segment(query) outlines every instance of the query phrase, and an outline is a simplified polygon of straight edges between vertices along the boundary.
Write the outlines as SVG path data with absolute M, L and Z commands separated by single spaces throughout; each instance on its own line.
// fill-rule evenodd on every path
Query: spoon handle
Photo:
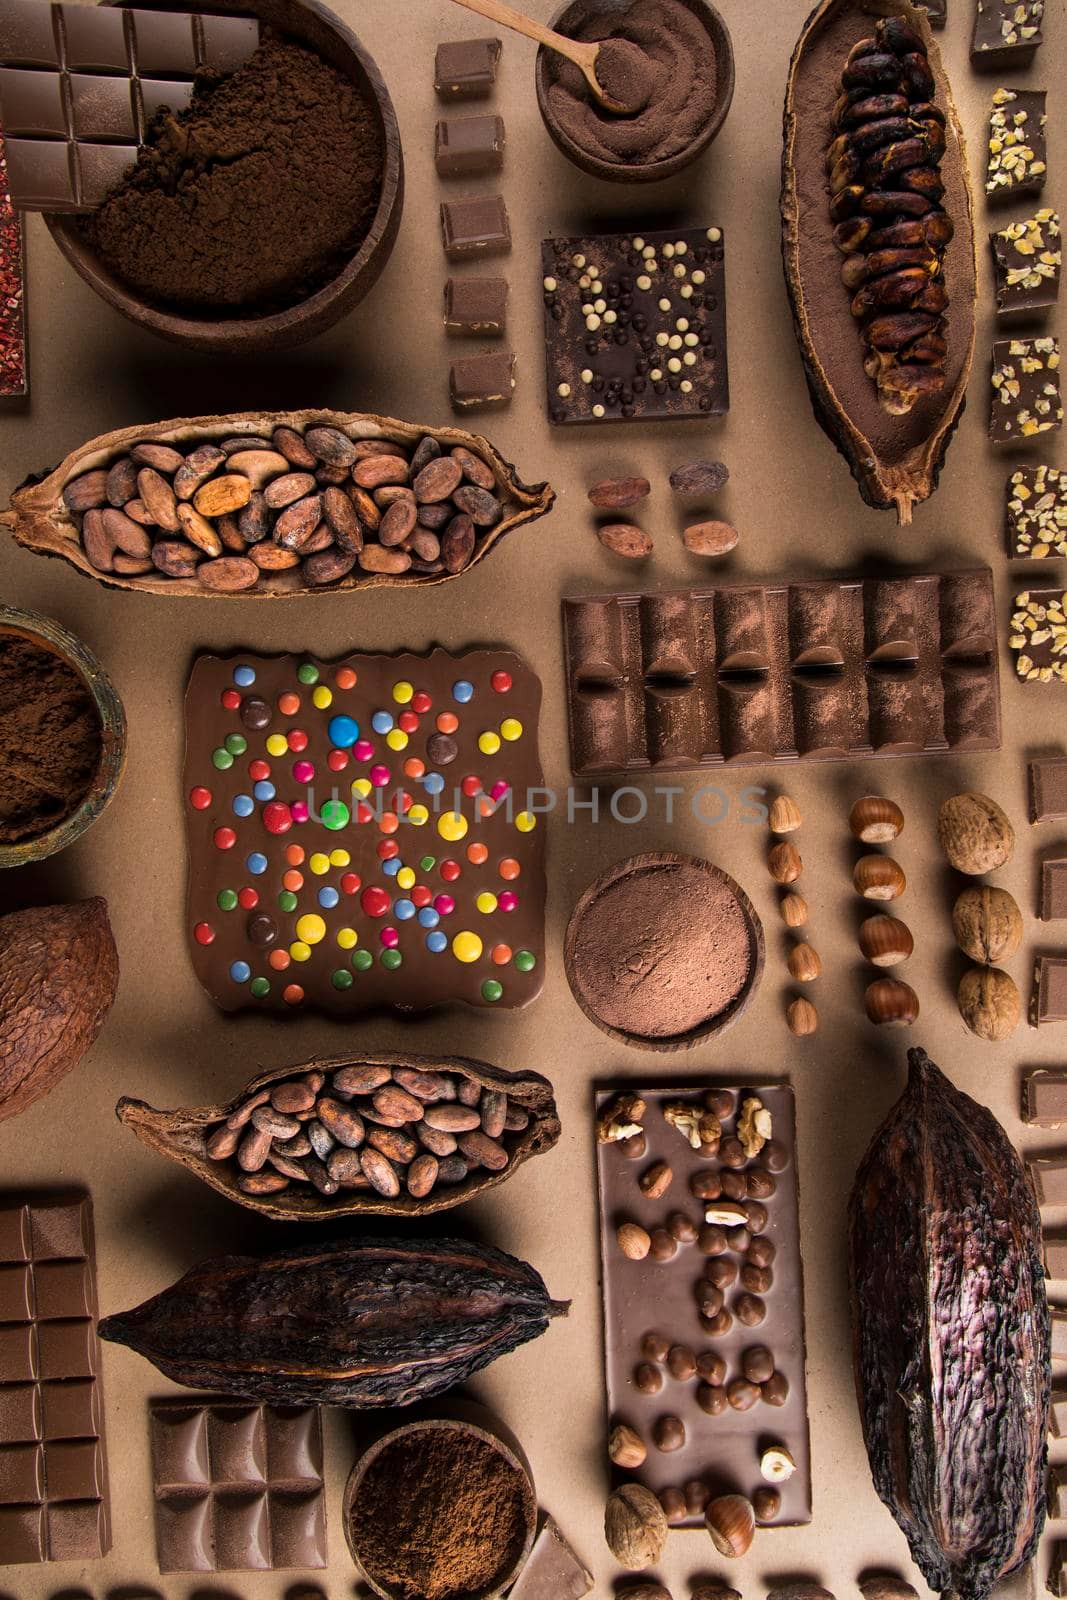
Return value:
M 574 41 L 517 11 L 502 0 L 455 0 L 456 3 L 498 24 L 512 29 L 574 60 L 576 64 L 583 65 L 583 59 L 590 51 L 590 46 Z

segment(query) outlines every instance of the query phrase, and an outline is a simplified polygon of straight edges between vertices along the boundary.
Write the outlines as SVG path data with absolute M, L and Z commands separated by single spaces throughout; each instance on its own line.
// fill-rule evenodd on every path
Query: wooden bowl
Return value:
M 92 694 L 101 725 L 101 753 L 95 776 L 81 804 L 56 826 L 34 837 L 8 845 L 0 844 L 0 869 L 27 865 L 47 858 L 70 845 L 94 823 L 110 803 L 120 781 L 126 761 L 126 719 L 121 699 L 97 659 L 77 637 L 51 618 L 35 612 L 0 605 L 0 635 L 16 635 L 59 657 L 82 678 Z
M 506 1554 L 502 1552 L 500 1572 L 490 1585 L 479 1590 L 464 1591 L 465 1600 L 494 1600 L 514 1582 L 528 1559 L 536 1534 L 538 1511 L 532 1471 L 520 1444 L 508 1428 L 484 1407 L 468 1402 L 446 1402 L 437 1416 L 405 1423 L 381 1436 L 358 1458 L 347 1481 L 343 1503 L 342 1516 L 345 1536 L 353 1562 L 372 1591 L 383 1600 L 403 1600 L 398 1592 L 384 1587 L 369 1574 L 360 1559 L 358 1543 L 352 1528 L 352 1514 L 368 1470 L 390 1446 L 407 1437 L 438 1431 L 454 1434 L 459 1447 L 465 1439 L 477 1439 L 492 1447 L 519 1476 L 516 1480 L 522 1491 L 526 1536 L 521 1549 L 505 1567 Z
M 187 316 L 148 303 L 109 270 L 87 244 L 74 217 L 46 213 L 44 219 L 57 245 L 77 272 L 114 310 L 158 335 L 190 348 L 233 355 L 293 347 L 319 334 L 349 312 L 365 297 L 383 270 L 395 243 L 403 207 L 404 173 L 399 128 L 393 104 L 375 62 L 349 28 L 318 0 L 212 0 L 211 11 L 226 14 L 251 14 L 314 51 L 371 94 L 378 111 L 384 139 L 385 156 L 381 192 L 375 217 L 359 249 L 334 279 L 299 303 L 272 314 L 212 318 L 198 313 Z M 172 10 L 171 0 L 135 0 L 147 9 Z M 120 0 L 101 0 L 108 5 Z
M 688 147 L 663 160 L 642 164 L 607 161 L 582 147 L 558 123 L 549 104 L 548 95 L 555 55 L 543 46 L 538 49 L 535 70 L 536 95 L 541 116 L 554 143 L 571 162 L 584 171 L 606 181 L 622 183 L 650 183 L 669 178 L 695 161 L 712 143 L 724 123 L 732 101 L 735 82 L 734 58 L 730 34 L 722 17 L 709 0 L 680 0 L 703 24 L 714 46 L 716 63 L 716 100 L 708 122 Z M 550 27 L 570 37 L 591 17 L 629 10 L 633 0 L 569 0 L 553 17 Z

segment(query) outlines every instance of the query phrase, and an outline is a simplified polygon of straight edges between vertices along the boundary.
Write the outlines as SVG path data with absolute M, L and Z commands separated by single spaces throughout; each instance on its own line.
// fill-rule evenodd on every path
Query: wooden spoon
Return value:
M 596 101 L 612 112 L 625 114 L 641 108 L 623 105 L 608 94 L 597 79 L 595 65 L 602 46 L 599 42 L 585 42 L 577 41 L 555 31 L 515 10 L 503 0 L 455 0 L 456 3 L 502 26 L 510 28 L 569 59 L 583 74 Z

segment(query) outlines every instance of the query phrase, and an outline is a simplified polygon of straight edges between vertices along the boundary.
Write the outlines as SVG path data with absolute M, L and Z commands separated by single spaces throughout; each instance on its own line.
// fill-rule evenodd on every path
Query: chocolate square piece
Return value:
M 494 86 L 502 47 L 500 39 L 493 37 L 439 43 L 436 50 L 434 82 L 436 92 L 441 99 L 486 98 Z
M 506 330 L 508 291 L 508 282 L 502 278 L 480 277 L 466 277 L 459 279 L 448 278 L 445 287 L 444 327 L 449 334 L 469 336 L 488 336 L 503 335 Z
M 678 1502 L 672 1521 L 683 1527 L 703 1527 L 703 1501 L 687 1500 L 681 1486 L 700 1483 L 711 1489 L 736 1481 L 740 1463 L 756 1462 L 768 1442 L 783 1444 L 796 1462 L 796 1472 L 780 1483 L 781 1507 L 774 1526 L 811 1522 L 811 1469 L 805 1391 L 804 1305 L 798 1210 L 794 1095 L 787 1085 L 725 1087 L 707 1080 L 663 1089 L 627 1082 L 626 1097 L 644 1101 L 644 1113 L 634 1122 L 632 1104 L 613 1117 L 622 1090 L 598 1090 L 595 1103 L 608 1426 L 620 1421 L 634 1428 L 648 1447 L 646 1460 L 634 1470 L 613 1469 L 613 1484 L 635 1481 Z M 733 1139 L 747 1100 L 769 1115 L 772 1141 L 749 1159 L 738 1144 L 738 1163 L 702 1153 L 696 1124 L 709 1109 L 724 1143 Z M 629 1220 L 664 1238 L 662 1250 L 635 1261 L 623 1253 L 616 1231 Z M 749 1200 L 697 1200 L 690 1184 L 743 1173 Z M 660 1161 L 675 1174 L 669 1192 L 654 1202 L 641 1192 L 639 1176 Z M 621 1131 L 640 1124 L 648 1149 L 639 1163 L 629 1158 Z M 753 1391 L 749 1410 L 732 1406 L 727 1397 L 738 1382 Z M 671 1420 L 666 1448 L 655 1446 L 656 1431 Z
M 435 132 L 435 164 L 438 175 L 443 178 L 477 175 L 500 170 L 503 165 L 506 134 L 503 119 L 495 114 L 442 119 L 437 122 Z
M 593 1576 L 571 1547 L 559 1527 L 550 1516 L 546 1516 L 529 1556 L 509 1594 L 509 1600 L 581 1600 L 594 1588 Z
M 60 6 L 65 42 L 65 65 L 69 71 L 99 73 L 122 77 L 129 74 L 129 53 L 126 31 L 127 9 L 116 6 L 72 4 Z
M 1067 1157 L 1061 1153 L 1047 1156 L 1032 1157 L 1027 1160 L 1027 1168 L 1040 1207 L 1061 1207 L 1067 1205 Z
M 120 185 L 138 157 L 138 148 L 134 145 L 79 143 L 74 146 L 78 168 L 81 203 L 91 209 L 101 205 L 111 191 Z
M 1067 857 L 1045 859 L 1042 863 L 1040 914 L 1041 920 L 1060 920 L 1067 917 Z
M 1046 92 L 1002 88 L 995 91 L 990 118 L 987 159 L 986 192 L 990 199 L 1013 199 L 1040 193 L 1046 180 Z
M 72 107 L 72 121 L 75 139 L 91 142 L 136 142 L 137 126 L 131 80 L 107 77 L 99 74 L 71 74 L 69 79 Z
M 141 79 L 139 87 L 143 112 L 143 123 L 146 130 L 161 111 L 166 109 L 175 114 L 184 110 L 193 102 L 194 86 L 191 82 Z
M 1024 1075 L 1022 1089 L 1022 1119 L 1026 1124 L 1051 1129 L 1057 1129 L 1067 1124 L 1067 1071 L 1041 1068 L 1031 1070 Z
M 110 1546 L 106 1469 L 97 1370 L 91 1205 L 86 1198 L 73 1201 L 40 1201 L 0 1207 L 0 1565 L 32 1561 L 85 1560 L 105 1555 Z
M 61 55 L 56 31 L 53 7 L 44 0 L 5 0 L 0 9 L 0 61 L 15 66 L 55 68 L 61 64 Z
M 66 114 L 63 97 L 63 79 L 61 73 L 5 67 L 0 70 L 0 104 L 3 116 L 3 127 L 7 138 L 64 138 L 66 133 Z
M 130 10 L 128 14 L 138 74 L 150 77 L 194 77 L 198 65 L 193 15 L 177 12 Z
M 506 206 L 501 196 L 492 195 L 442 202 L 440 210 L 442 234 L 445 251 L 449 259 L 457 260 L 475 256 L 489 256 L 509 253 L 511 248 L 510 226 Z
M 1067 679 L 1067 590 L 1057 588 L 1033 588 L 1016 594 L 1008 645 L 1014 654 L 1017 677 L 1026 682 L 1048 682 Z
M 150 1406 L 158 1558 L 161 1571 L 263 1570 L 289 1567 L 320 1568 L 326 1566 L 326 1537 L 320 1412 L 314 1407 L 275 1407 L 257 1404 L 159 1401 Z
M 1041 24 L 1046 0 L 976 0 L 975 18 L 971 47 L 971 61 L 975 69 L 1024 67 L 1032 61 L 1035 50 L 1042 42 Z
M 460 410 L 499 408 L 509 404 L 515 387 L 514 368 L 514 356 L 509 351 L 499 351 L 455 360 L 450 368 L 450 395 L 453 406 Z
M 1042 463 L 1018 468 L 1009 477 L 1007 488 L 1007 540 L 1009 556 L 1026 559 L 1067 556 L 1067 474 Z
M 994 264 L 996 306 L 1000 318 L 1020 317 L 1037 314 L 1054 306 L 1058 297 L 1062 259 L 1060 220 L 1057 212 L 1043 207 L 1031 218 L 1018 222 L 990 235 Z
M 1031 1024 L 1037 1026 L 1049 1023 L 1067 1021 L 1067 956 L 1040 956 L 1036 962 L 1031 1006 Z M 1067 1170 L 1065 1169 L 1064 1200 L 1049 1203 L 1067 1203 Z
M 1017 444 L 1062 427 L 1063 417 L 1059 373 L 1060 354 L 1058 340 L 1050 337 L 998 341 L 994 343 L 989 437 L 994 444 Z
M 201 656 L 193 667 L 186 698 L 185 796 L 189 861 L 187 931 L 195 975 L 220 1007 L 290 1015 L 310 1007 L 345 1016 L 372 1007 L 420 1008 L 461 1002 L 497 1010 L 523 1005 L 541 992 L 544 960 L 544 818 L 534 813 L 543 780 L 537 745 L 541 684 L 518 656 L 498 649 L 453 654 L 437 648 L 426 655 L 352 655 L 332 663 L 309 657 Z M 472 518 L 487 515 L 477 493 L 468 498 Z
M 13 203 L 18 209 L 66 212 L 80 209 L 73 166 L 73 146 L 65 142 L 40 139 L 23 139 L 11 137 L 5 139 L 7 172 Z
M 546 240 L 542 245 L 548 412 L 551 422 L 562 425 L 631 420 L 666 420 L 722 414 L 729 409 L 725 306 L 723 231 L 713 228 Z
M 1028 767 L 1029 801 L 1030 819 L 1032 823 L 1067 820 L 1067 757 L 1047 757 L 1032 760 Z
M 251 57 L 259 44 L 259 23 L 254 17 L 216 15 L 202 15 L 197 19 L 201 37 L 200 50 L 200 64 L 219 74 L 234 72 Z
M 1059 1438 L 1067 1437 L 1067 1389 L 1053 1387 L 1050 1417 L 1051 1431 L 1054 1437 Z

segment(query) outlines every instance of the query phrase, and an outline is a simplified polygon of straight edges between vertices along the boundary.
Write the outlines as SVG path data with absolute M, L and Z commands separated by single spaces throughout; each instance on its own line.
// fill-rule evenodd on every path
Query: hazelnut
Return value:
M 680 1212 L 675 1212 L 668 1218 L 667 1230 L 679 1245 L 689 1245 L 694 1243 L 698 1236 L 698 1227 L 688 1216 Z
M 772 1522 L 779 1515 L 781 1508 L 781 1496 L 778 1490 L 762 1486 L 754 1491 L 752 1498 L 754 1512 L 757 1522 L 762 1523 Z
M 663 1387 L 664 1379 L 659 1367 L 648 1362 L 642 1362 L 636 1368 L 634 1374 L 634 1385 L 641 1394 L 652 1395 L 658 1393 Z
M 733 1169 L 720 1173 L 720 1182 L 722 1195 L 732 1201 L 743 1201 L 747 1196 L 747 1178 L 745 1173 Z
M 879 979 L 869 985 L 865 993 L 865 1008 L 869 1020 L 876 1025 L 906 1026 L 914 1023 L 920 1013 L 918 997 L 910 986 L 897 979 Z
M 784 1170 L 789 1165 L 790 1155 L 787 1146 L 780 1141 L 772 1139 L 767 1144 L 762 1153 L 763 1164 L 773 1173 L 778 1173 Z
M 760 1460 L 760 1470 L 763 1477 L 768 1483 L 778 1483 L 788 1480 L 797 1470 L 796 1463 L 792 1455 L 783 1445 L 773 1445 L 763 1449 Z
M 1015 840 L 1014 829 L 1001 807 L 987 796 L 976 793 L 962 793 L 943 802 L 938 815 L 937 827 L 940 844 L 951 865 L 961 872 L 970 875 L 983 875 L 1003 865 L 1012 856 Z
M 722 1256 L 709 1259 L 705 1267 L 705 1276 L 709 1282 L 721 1289 L 729 1288 L 736 1280 L 738 1273 L 737 1265 L 726 1256 Z
M 647 1199 L 658 1200 L 667 1192 L 673 1180 L 673 1170 L 666 1161 L 658 1161 L 642 1173 L 638 1181 L 641 1192 Z
M 865 843 L 886 843 L 895 839 L 904 828 L 905 820 L 902 810 L 896 803 L 883 797 L 869 795 L 857 800 L 850 811 L 849 828 L 857 839 Z
M 747 1193 L 749 1198 L 757 1200 L 764 1200 L 774 1196 L 777 1189 L 777 1183 L 775 1177 L 761 1167 L 754 1167 L 745 1173 Z M 751 1226 L 751 1214 L 749 1220 Z
M 742 1495 L 732 1494 L 718 1497 L 709 1502 L 705 1512 L 705 1524 L 717 1551 L 724 1557 L 737 1559 L 744 1556 L 751 1545 L 755 1529 L 755 1519 L 752 1503 Z
M 773 880 L 780 885 L 788 885 L 799 879 L 803 870 L 803 862 L 793 843 L 783 840 L 772 847 L 768 855 L 768 870 Z
M 734 1094 L 727 1090 L 713 1090 L 706 1091 L 704 1098 L 705 1107 L 713 1113 L 721 1122 L 726 1120 L 733 1114 L 734 1104 Z
M 747 1291 L 756 1295 L 765 1295 L 771 1288 L 773 1284 L 773 1269 L 747 1264 L 741 1268 L 740 1279 L 742 1287 Z
M 817 1031 L 819 1022 L 817 1009 L 811 1001 L 803 997 L 797 997 L 791 1001 L 786 1010 L 787 1025 L 791 1033 L 798 1037 L 810 1036 Z
M 767 1226 L 769 1218 L 768 1208 L 761 1202 L 754 1200 L 747 1200 L 744 1202 L 749 1232 L 753 1235 L 761 1234 Z M 751 1242 L 751 1237 L 745 1244 L 745 1251 Z
M 719 1175 L 712 1171 L 697 1171 L 691 1177 L 689 1183 L 690 1192 L 696 1198 L 702 1200 L 714 1200 L 719 1198 L 722 1192 L 722 1188 Z
M 724 1337 L 730 1332 L 733 1326 L 733 1317 L 730 1311 L 724 1308 L 715 1315 L 710 1317 L 701 1315 L 700 1322 L 705 1331 L 712 1337 Z
M 768 1380 L 761 1385 L 761 1392 L 764 1403 L 776 1406 L 783 1406 L 788 1398 L 789 1390 L 789 1384 L 787 1378 L 780 1371 L 776 1371 Z
M 707 1503 L 711 1496 L 709 1486 L 701 1479 L 690 1479 L 684 1486 L 687 1509 L 690 1516 L 703 1516 Z
M 730 1406 L 739 1411 L 749 1411 L 760 1399 L 760 1391 L 759 1386 L 750 1382 L 742 1377 L 731 1381 L 726 1389 L 727 1397 Z
M 822 972 L 822 964 L 821 959 L 814 947 L 809 942 L 799 942 L 792 948 L 787 959 L 787 965 L 790 975 L 797 982 L 806 983 L 816 980 Z
M 647 1135 L 642 1131 L 621 1141 L 618 1146 L 626 1158 L 630 1160 L 639 1160 L 644 1158 L 647 1152 Z
M 740 1593 L 733 1589 L 717 1583 L 698 1583 L 692 1588 L 690 1600 L 742 1600 Z
M 890 901 L 900 897 L 906 890 L 906 878 L 901 866 L 890 857 L 878 854 L 868 854 L 859 858 L 853 869 L 853 882 L 857 893 L 870 900 Z
M 757 1096 L 748 1096 L 743 1100 L 735 1131 L 747 1158 L 751 1159 L 758 1156 L 773 1133 L 773 1122 L 771 1113 Z
M 695 1287 L 695 1297 L 702 1317 L 711 1318 L 717 1316 L 724 1306 L 724 1295 L 722 1289 L 706 1281 L 699 1281 Z
M 760 1385 L 769 1380 L 774 1371 L 773 1357 L 768 1347 L 756 1345 L 744 1350 L 741 1361 L 743 1376 L 751 1383 Z
M 650 1247 L 648 1253 L 654 1261 L 661 1262 L 672 1259 L 678 1250 L 678 1242 L 664 1227 L 653 1230 L 650 1236 Z
M 684 1493 L 678 1487 L 668 1487 L 659 1492 L 659 1501 L 668 1524 L 673 1525 L 678 1525 L 684 1522 L 688 1514 Z
M 648 1232 L 637 1224 L 632 1222 L 625 1222 L 616 1229 L 616 1237 L 619 1247 L 624 1255 L 632 1261 L 640 1261 L 648 1256 L 651 1246 L 651 1238 Z
M 657 1449 L 664 1453 L 670 1453 L 682 1448 L 686 1441 L 686 1430 L 680 1418 L 671 1413 L 658 1419 L 653 1427 L 652 1433 L 653 1441 Z
M 725 1254 L 727 1247 L 726 1233 L 723 1228 L 713 1225 L 706 1225 L 700 1229 L 697 1242 L 698 1248 L 702 1253 L 708 1256 L 719 1256 Z
M 627 1585 L 615 1591 L 615 1600 L 673 1600 L 670 1591 L 662 1585 L 656 1582 L 641 1582 L 635 1585 Z
M 794 800 L 786 794 L 781 794 L 772 802 L 769 813 L 769 825 L 771 832 L 777 835 L 787 835 L 800 827 L 803 819 L 799 808 Z
M 720 1164 L 728 1168 L 739 1169 L 746 1165 L 748 1156 L 740 1139 L 735 1136 L 722 1141 L 719 1151 Z
M 884 1574 L 874 1574 L 860 1582 L 859 1587 L 864 1600 L 918 1600 L 917 1591 L 908 1582 L 896 1575 Z
M 914 939 L 908 926 L 900 919 L 884 914 L 868 917 L 862 924 L 858 933 L 858 943 L 862 954 L 873 965 L 884 968 L 890 968 L 908 959 L 914 951 Z
M 764 1301 L 757 1294 L 746 1292 L 739 1295 L 735 1301 L 733 1309 L 738 1321 L 748 1327 L 757 1326 L 766 1319 L 766 1307 Z
M 739 1225 L 727 1230 L 727 1240 L 729 1249 L 734 1252 L 741 1253 L 745 1252 L 751 1242 L 752 1234 L 747 1225 Z
M 782 918 L 788 927 L 797 928 L 806 924 L 809 916 L 809 911 L 807 903 L 801 895 L 795 892 L 790 892 L 782 897 L 779 907 Z
M 632 1427 L 624 1423 L 616 1423 L 609 1432 L 608 1445 L 608 1454 L 611 1461 L 620 1468 L 627 1470 L 637 1470 L 647 1459 L 647 1448 L 640 1434 Z
M 619 1564 L 629 1570 L 642 1570 L 655 1564 L 661 1557 L 667 1538 L 667 1521 L 661 1504 L 650 1490 L 636 1483 L 627 1483 L 615 1490 L 608 1498 L 605 1513 L 605 1535 L 608 1545 Z
M 614 1097 L 598 1115 L 596 1124 L 597 1138 L 600 1143 L 624 1141 L 639 1134 L 647 1109 L 647 1102 L 638 1095 L 630 1093 L 623 1093 Z
M 682 1345 L 673 1345 L 669 1351 L 666 1364 L 667 1369 L 673 1378 L 679 1381 L 689 1381 L 696 1375 L 697 1365 L 695 1354 L 689 1347 Z
M 728 1403 L 724 1387 L 703 1383 L 698 1386 L 696 1397 L 698 1405 L 707 1415 L 719 1415 L 727 1409 Z
M 1018 1025 L 1021 1015 L 1021 998 L 1014 980 L 1001 969 L 993 967 L 972 967 L 963 975 L 958 986 L 957 999 L 961 1016 L 972 1033 L 986 1042 L 999 1042 L 1010 1036 Z
M 767 1267 L 772 1264 L 776 1256 L 776 1247 L 771 1239 L 759 1236 L 754 1238 L 746 1253 L 746 1259 L 754 1265 L 761 1267 Z
M 705 1208 L 705 1218 L 707 1223 L 717 1225 L 724 1228 L 732 1228 L 746 1225 L 747 1216 L 742 1204 L 738 1201 L 720 1199 L 715 1201 L 707 1202 Z
M 713 1387 L 721 1387 L 725 1380 L 727 1369 L 727 1364 L 722 1356 L 713 1351 L 704 1351 L 697 1357 L 696 1370 L 702 1380 Z
M 660 1364 L 665 1362 L 670 1348 L 670 1344 L 666 1337 L 656 1332 L 649 1332 L 644 1335 L 641 1342 L 641 1353 L 647 1360 Z
M 991 966 L 1009 958 L 1017 951 L 1023 936 L 1023 921 L 1020 909 L 1013 896 L 1002 888 L 975 885 L 967 888 L 958 897 L 952 912 L 953 931 L 959 948 L 975 962 Z

